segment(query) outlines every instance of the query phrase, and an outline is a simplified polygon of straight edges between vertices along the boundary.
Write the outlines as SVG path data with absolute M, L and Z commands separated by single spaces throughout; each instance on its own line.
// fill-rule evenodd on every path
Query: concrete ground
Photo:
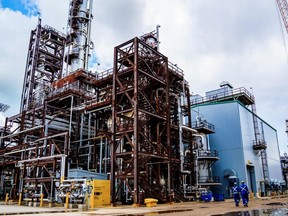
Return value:
M 0 215 L 19 215 L 19 214 L 27 216 L 42 216 L 46 215 L 57 216 L 82 216 L 89 215 L 87 216 L 98 215 L 138 215 L 136 216 L 144 215 L 148 215 L 157 213 L 159 214 L 171 216 L 201 216 L 218 215 L 218 216 L 227 212 L 248 211 L 256 209 L 286 208 L 288 208 L 287 204 L 288 202 L 288 197 L 278 197 L 258 199 L 254 199 L 250 200 L 248 209 L 242 205 L 235 207 L 233 199 L 227 199 L 221 202 L 187 202 L 171 204 L 159 204 L 155 207 L 140 207 L 126 206 L 110 207 L 96 208 L 92 210 L 87 211 L 83 211 L 76 209 L 71 210 L 60 207 L 55 207 L 51 208 L 47 207 L 38 207 L 18 206 L 17 204 L 11 205 L 4 205 L 4 203 L 0 203 Z

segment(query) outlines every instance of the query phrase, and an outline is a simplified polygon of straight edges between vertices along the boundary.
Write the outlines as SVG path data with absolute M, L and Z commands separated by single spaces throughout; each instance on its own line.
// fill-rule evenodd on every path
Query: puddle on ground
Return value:
M 148 216 L 157 215 L 170 213 L 185 212 L 193 211 L 193 209 L 189 209 L 191 208 L 187 209 L 180 209 L 168 210 L 158 211 L 145 213 L 129 214 L 114 214 L 112 215 L 123 216 Z M 90 213 L 88 214 L 84 214 L 87 215 L 96 215 L 96 213 Z
M 246 211 L 230 212 L 223 214 L 215 214 L 211 216 L 281 216 L 288 215 L 288 209 L 286 208 L 280 208 L 278 209 L 264 209 L 254 210 Z
M 60 213 L 79 212 L 79 210 L 62 210 L 58 211 L 47 211 L 31 212 L 20 212 L 2 213 L 1 211 L 0 216 L 4 215 L 8 216 L 6 215 L 18 215 L 33 214 L 47 214 Z

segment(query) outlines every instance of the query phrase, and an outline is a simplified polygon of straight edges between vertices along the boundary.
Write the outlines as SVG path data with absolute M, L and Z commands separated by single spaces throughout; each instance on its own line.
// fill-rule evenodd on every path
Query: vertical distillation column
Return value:
M 70 7 L 68 21 L 67 32 L 67 36 L 66 51 L 65 60 L 67 64 L 67 73 L 69 74 L 75 71 L 80 68 L 86 70 L 88 69 L 88 60 L 91 42 L 90 37 L 91 26 L 92 16 L 92 6 L 93 0 L 70 0 Z

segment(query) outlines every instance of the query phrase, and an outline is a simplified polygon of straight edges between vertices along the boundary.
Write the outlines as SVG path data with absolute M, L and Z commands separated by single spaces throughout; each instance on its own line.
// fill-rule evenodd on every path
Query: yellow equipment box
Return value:
M 92 183 L 92 193 L 90 199 L 91 199 L 90 202 L 91 208 L 93 208 L 97 206 L 109 205 L 110 203 L 110 180 L 93 180 Z

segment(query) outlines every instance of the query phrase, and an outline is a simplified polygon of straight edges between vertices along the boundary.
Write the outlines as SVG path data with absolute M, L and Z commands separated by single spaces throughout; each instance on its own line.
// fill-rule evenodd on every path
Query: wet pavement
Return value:
M 281 199 L 276 198 L 262 199 L 264 200 L 255 199 L 251 200 L 251 206 L 249 202 L 249 209 L 242 206 L 238 207 L 235 207 L 233 199 L 228 199 L 222 202 L 192 202 L 176 203 L 171 205 L 167 204 L 158 204 L 157 207 L 134 207 L 130 205 L 128 206 L 104 207 L 92 209 L 93 210 L 84 211 L 80 209 L 67 209 L 59 206 L 51 208 L 47 206 L 45 207 L 40 207 L 18 206 L 17 204 L 11 205 L 6 205 L 0 202 L 0 216 L 5 215 L 9 215 L 42 216 L 52 214 L 51 216 L 92 216 L 96 215 L 131 216 L 150 216 L 154 214 L 176 216 L 208 216 L 206 215 L 215 216 L 277 216 L 288 215 L 288 197 L 286 196 Z
M 223 214 L 215 214 L 211 216 L 283 216 L 288 215 L 288 209 L 286 208 L 282 208 L 278 209 L 262 209 L 246 211 L 230 212 Z

